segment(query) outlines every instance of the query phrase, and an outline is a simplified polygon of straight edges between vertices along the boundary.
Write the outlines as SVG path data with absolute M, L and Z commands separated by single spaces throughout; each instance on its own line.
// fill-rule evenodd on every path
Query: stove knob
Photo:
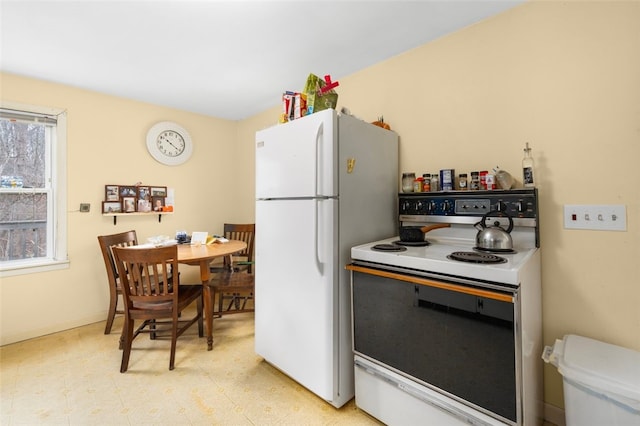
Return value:
M 522 201 L 519 201 L 515 203 L 517 211 L 521 213 L 524 209 Z
M 443 209 L 445 213 L 449 212 L 451 205 L 449 201 L 447 200 L 444 201 Z
M 430 201 L 428 204 L 427 208 L 428 212 L 432 212 L 432 213 L 436 211 L 436 203 L 434 201 Z
M 419 200 L 416 204 L 416 212 L 420 212 L 423 208 L 423 203 L 420 201 Z
M 504 202 L 500 201 L 499 200 L 496 204 L 496 210 L 500 212 L 506 211 L 507 209 L 507 207 Z

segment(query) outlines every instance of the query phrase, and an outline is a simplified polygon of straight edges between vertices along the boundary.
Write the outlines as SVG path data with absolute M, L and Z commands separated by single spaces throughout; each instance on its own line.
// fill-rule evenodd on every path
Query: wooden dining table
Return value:
M 203 287 L 204 303 L 205 326 L 207 341 L 207 350 L 212 350 L 213 340 L 212 334 L 213 322 L 213 312 L 214 302 L 211 297 L 212 290 L 209 284 L 211 278 L 210 263 L 213 259 L 234 254 L 243 250 L 248 246 L 245 242 L 237 240 L 229 240 L 228 242 L 220 243 L 193 245 L 186 244 L 178 245 L 178 262 L 184 264 L 196 266 L 200 266 L 200 277 Z

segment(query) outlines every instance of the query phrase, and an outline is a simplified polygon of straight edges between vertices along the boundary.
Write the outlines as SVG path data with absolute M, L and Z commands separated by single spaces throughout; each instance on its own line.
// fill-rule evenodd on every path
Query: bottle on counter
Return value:
M 458 189 L 461 190 L 468 190 L 468 185 L 467 174 L 465 173 L 461 173 L 460 175 L 459 173 L 458 184 Z
M 472 171 L 471 174 L 470 190 L 474 190 L 475 191 L 480 190 L 480 185 L 479 172 L 477 171 Z
M 439 191 L 440 187 L 438 173 L 434 173 L 432 174 L 431 175 L 431 179 L 430 190 L 431 192 L 435 192 Z
M 482 190 L 487 190 L 486 177 L 488 173 L 489 172 L 485 170 L 479 172 L 480 181 L 480 185 L 479 189 Z
M 418 177 L 414 180 L 413 187 L 413 192 L 422 192 L 423 188 L 423 177 Z
M 429 173 L 425 173 L 424 175 L 423 173 L 423 192 L 430 192 L 431 175 Z
M 492 190 L 496 189 L 495 179 L 495 175 L 491 172 L 487 172 L 485 176 L 485 185 L 487 190 Z
M 407 172 L 402 174 L 402 191 L 406 193 L 411 192 L 413 192 L 413 187 L 415 179 L 415 173 L 411 172 Z
M 535 187 L 535 182 L 534 161 L 531 155 L 531 149 L 527 141 L 524 151 L 524 157 L 522 161 L 523 175 L 523 183 L 524 187 Z

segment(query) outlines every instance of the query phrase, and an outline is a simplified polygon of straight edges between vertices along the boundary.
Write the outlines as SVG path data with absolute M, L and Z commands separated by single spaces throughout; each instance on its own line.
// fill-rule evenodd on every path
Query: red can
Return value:
M 486 176 L 488 172 L 488 171 L 484 170 L 486 171 L 480 171 L 480 188 L 481 190 L 485 190 L 487 189 L 486 182 Z

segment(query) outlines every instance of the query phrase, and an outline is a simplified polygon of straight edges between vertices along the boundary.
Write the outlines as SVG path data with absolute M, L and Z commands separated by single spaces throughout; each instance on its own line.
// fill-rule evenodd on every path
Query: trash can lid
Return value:
M 563 341 L 563 353 L 558 358 L 558 371 L 565 377 L 589 387 L 596 391 L 602 392 L 614 399 L 628 404 L 636 409 L 640 409 L 640 352 L 580 336 L 574 335 L 565 335 Z

